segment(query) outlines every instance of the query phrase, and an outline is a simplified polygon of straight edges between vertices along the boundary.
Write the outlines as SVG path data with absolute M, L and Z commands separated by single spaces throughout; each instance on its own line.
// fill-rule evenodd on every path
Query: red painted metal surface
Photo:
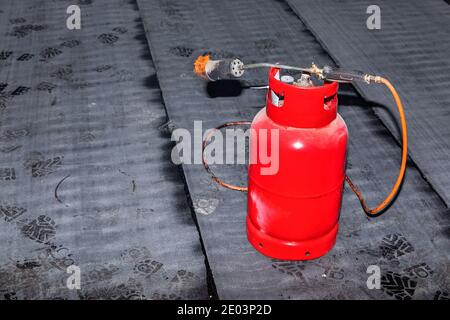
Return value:
M 255 160 L 252 155 L 249 173 L 247 232 L 250 243 L 263 254 L 274 258 L 292 260 L 307 260 L 317 258 L 328 252 L 334 245 L 338 229 L 338 223 L 345 172 L 345 163 L 348 133 L 345 123 L 337 112 L 337 83 L 327 83 L 322 86 L 308 87 L 300 87 L 284 83 L 276 79 L 278 69 L 271 68 L 269 72 L 269 88 L 266 101 L 266 107 L 261 110 L 253 120 L 250 140 L 252 145 L 257 145 L 259 132 L 267 130 L 269 155 L 272 151 L 270 144 L 271 130 L 278 129 L 279 141 L 279 160 L 278 173 L 270 175 L 262 174 L 261 169 L 269 167 L 257 156 Z M 271 90 L 281 97 L 283 102 L 278 105 L 272 103 Z

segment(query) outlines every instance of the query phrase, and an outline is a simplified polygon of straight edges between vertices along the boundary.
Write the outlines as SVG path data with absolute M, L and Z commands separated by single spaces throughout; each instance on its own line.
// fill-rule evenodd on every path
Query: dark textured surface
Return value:
M 339 1 L 329 0 L 309 1 L 289 0 L 287 1 L 316 36 L 339 65 L 346 68 L 361 70 L 386 77 L 395 85 L 404 103 L 408 123 L 410 143 L 409 153 L 424 175 L 448 205 L 450 204 L 450 163 L 449 159 L 450 149 L 450 127 L 448 126 L 450 97 L 450 58 L 450 7 L 441 0 L 422 1 L 418 0 L 391 1 L 383 0 L 376 3 L 381 9 L 381 30 L 367 30 L 366 25 L 366 8 L 373 3 L 369 1 Z M 359 84 L 356 89 L 366 98 L 382 105 L 373 109 L 395 135 L 399 131 L 393 120 L 396 114 L 390 93 L 382 86 Z
M 414 166 L 409 166 L 402 192 L 393 206 L 384 216 L 369 221 L 364 215 L 355 196 L 347 188 L 344 192 L 340 231 L 335 248 L 325 257 L 309 262 L 291 262 L 271 260 L 260 255 L 247 242 L 245 232 L 246 194 L 216 187 L 201 165 L 184 165 L 183 168 L 219 297 L 223 298 L 282 299 L 316 298 L 393 299 L 438 299 L 447 298 L 450 289 L 448 276 L 449 218 L 444 204 L 421 176 Z M 285 3 L 272 1 L 231 1 L 215 2 L 200 0 L 187 2 L 182 0 L 156 1 L 138 1 L 168 114 L 173 127 L 193 129 L 193 120 L 203 120 L 203 130 L 227 121 L 251 119 L 264 103 L 264 91 L 245 89 L 230 97 L 211 97 L 211 87 L 192 75 L 192 63 L 198 53 L 210 51 L 216 56 L 240 56 L 245 61 L 258 60 L 306 65 L 313 60 L 318 64 L 332 63 L 326 53 Z M 353 89 L 347 88 L 340 95 L 341 113 L 348 124 L 350 135 L 348 173 L 361 188 L 371 204 L 386 194 L 397 172 L 400 150 L 389 132 L 373 114 L 369 104 L 357 96 Z M 215 166 L 216 172 L 228 182 L 245 183 L 245 166 Z M 365 284 L 367 279 L 366 267 L 373 264 L 380 265 L 383 274 L 381 290 L 368 290 Z M 256 79 L 265 73 L 250 75 L 246 83 L 257 83 Z
M 248 85 L 265 83 L 265 71 L 249 73 L 241 84 L 234 82 L 208 84 L 192 75 L 192 62 L 198 54 L 209 51 L 216 57 L 240 56 L 245 61 L 276 61 L 302 65 L 332 63 L 328 55 L 284 1 L 225 1 L 138 0 L 138 5 L 127 0 L 79 0 L 83 16 L 81 32 L 65 29 L 66 9 L 70 1 L 0 1 L 0 241 L 0 299 L 72 298 L 117 299 L 140 298 L 172 299 L 181 298 L 207 299 L 205 262 L 198 233 L 192 220 L 182 180 L 170 158 L 170 131 L 175 127 L 193 129 L 193 120 L 202 120 L 204 130 L 227 121 L 251 119 L 264 103 L 265 90 L 244 89 Z M 183 165 L 183 172 L 219 298 L 286 299 L 349 299 L 448 299 L 450 290 L 449 267 L 449 210 L 411 163 L 401 195 L 388 212 L 380 218 L 368 220 L 364 215 L 355 196 L 345 188 L 337 246 L 323 258 L 308 262 L 277 261 L 260 256 L 246 241 L 245 231 L 246 195 L 217 187 L 200 165 Z M 381 94 L 367 103 L 350 87 L 340 87 L 340 112 L 348 124 L 350 136 L 347 172 L 373 205 L 387 193 L 396 173 L 401 149 L 370 108 L 384 102 Z M 246 166 L 214 166 L 214 170 L 228 182 L 246 184 Z M 73 263 L 82 267 L 82 288 L 79 292 L 66 289 L 66 266 Z M 383 274 L 381 290 L 368 290 L 366 268 L 373 264 L 380 266 Z M 170 120 L 167 124 L 159 84 Z M 140 16 L 145 20 L 146 35 L 140 23 Z M 152 51 L 153 63 L 147 45 Z
M 82 30 L 69 31 L 66 27 L 66 9 L 73 1 L 2 1 L 0 9 L 0 293 L 0 299 L 54 299 L 58 298 L 109 299 L 146 299 L 208 298 L 205 264 L 197 231 L 192 219 L 181 177 L 170 159 L 170 137 L 165 130 L 166 114 L 160 98 L 160 92 L 137 8 L 134 2 L 118 0 L 79 1 L 82 13 Z M 81 290 L 68 290 L 64 284 L 67 278 L 66 267 L 72 263 L 81 268 Z

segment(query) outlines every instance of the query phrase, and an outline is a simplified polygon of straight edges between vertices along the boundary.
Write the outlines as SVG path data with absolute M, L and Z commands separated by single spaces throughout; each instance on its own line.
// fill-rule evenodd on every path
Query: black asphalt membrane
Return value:
M 365 217 L 355 196 L 345 187 L 337 245 L 328 255 L 313 261 L 279 261 L 262 256 L 247 243 L 245 231 L 246 194 L 217 187 L 200 165 L 182 165 L 190 203 L 197 214 L 191 216 L 182 179 L 171 161 L 170 130 L 187 127 L 193 133 L 194 120 L 202 120 L 204 130 L 228 121 L 252 119 L 264 104 L 265 91 L 247 88 L 267 83 L 265 70 L 249 73 L 242 82 L 207 83 L 193 76 L 192 63 L 198 54 L 209 52 L 216 58 L 239 56 L 246 62 L 266 61 L 308 65 L 313 61 L 320 65 L 334 62 L 286 3 L 266 0 L 194 1 L 146 1 L 97 0 L 79 1 L 83 17 L 81 31 L 70 31 L 65 28 L 66 9 L 72 2 L 64 1 L 3 1 L 0 10 L 0 185 L 0 230 L 2 245 L 0 252 L 0 299 L 72 298 L 117 299 L 144 298 L 151 299 L 208 298 L 205 264 L 210 267 L 210 293 L 220 298 L 265 299 L 372 299 L 448 299 L 450 290 L 448 249 L 449 245 L 449 212 L 442 200 L 411 162 L 400 196 L 386 214 L 373 220 Z M 373 205 L 387 193 L 397 174 L 401 149 L 372 109 L 385 101 L 376 99 L 363 100 L 351 86 L 341 86 L 339 99 L 340 111 L 347 123 L 350 134 L 347 172 Z M 212 168 L 227 182 L 246 184 L 246 166 L 217 165 Z M 82 274 L 82 290 L 68 290 L 66 267 L 72 264 L 80 266 Z M 379 265 L 383 274 L 381 290 L 369 290 L 366 285 L 368 265 Z M 159 85 L 170 121 L 166 122 Z M 145 35 L 138 14 L 144 19 Z M 394 110 L 390 99 L 385 105 Z
M 343 198 L 339 234 L 335 248 L 324 257 L 313 261 L 281 261 L 264 257 L 254 250 L 247 241 L 245 228 L 246 194 L 217 187 L 200 164 L 182 165 L 207 256 L 219 298 L 282 299 L 318 298 L 335 299 L 412 299 L 443 299 L 449 297 L 449 235 L 449 214 L 444 203 L 421 175 L 414 164 L 410 163 L 402 191 L 397 200 L 384 215 L 375 219 L 367 219 L 354 195 L 346 186 Z M 244 88 L 252 84 L 266 83 L 265 72 L 249 73 L 243 82 L 206 83 L 194 76 L 192 64 L 198 54 L 210 52 L 214 58 L 238 56 L 245 62 L 261 61 L 308 65 L 313 61 L 320 65 L 334 63 L 290 8 L 282 1 L 247 1 L 237 0 L 214 2 L 205 0 L 185 1 L 180 0 L 158 1 L 137 0 L 140 10 L 172 129 L 185 128 L 193 132 L 194 120 L 202 120 L 204 130 L 228 121 L 250 120 L 263 105 L 265 91 Z M 387 194 L 396 176 L 400 159 L 400 148 L 391 134 L 373 112 L 372 108 L 384 102 L 374 98 L 368 103 L 360 97 L 351 86 L 340 90 L 340 112 L 348 125 L 350 136 L 347 173 L 362 190 L 372 206 Z M 246 184 L 246 166 L 215 165 L 213 170 L 226 181 L 237 184 Z M 383 274 L 381 290 L 369 290 L 366 285 L 367 276 L 366 271 L 369 265 L 379 265 Z M 392 109 L 393 105 L 390 99 L 387 105 Z
M 180 173 L 170 159 L 171 140 L 165 126 L 166 116 L 139 13 L 133 1 L 111 0 L 79 1 L 82 15 L 82 29 L 71 31 L 66 28 L 66 9 L 73 1 L 11 1 L 1 1 L 0 14 L 0 225 L 0 299 L 208 299 L 208 293 L 204 257 Z M 81 290 L 69 290 L 65 284 L 69 276 L 65 269 L 70 265 L 80 266 Z
M 366 27 L 366 8 L 374 2 L 366 0 L 362 1 L 344 1 L 322 0 L 311 2 L 296 0 L 287 0 L 293 9 L 341 67 L 369 72 L 386 77 L 394 84 L 404 103 L 409 129 L 409 147 L 410 155 L 425 177 L 449 206 L 450 202 L 450 190 L 449 186 L 450 176 L 450 128 L 448 121 L 450 114 L 450 58 L 450 8 L 443 0 L 422 1 L 418 0 L 389 1 L 382 0 L 375 3 L 381 8 L 381 30 L 371 30 Z M 395 121 L 397 113 L 392 107 L 388 109 L 383 106 L 393 106 L 392 98 L 388 90 L 382 86 L 367 85 L 362 82 L 355 87 L 368 101 L 375 101 L 381 105 L 373 109 L 394 135 L 398 135 L 398 127 Z

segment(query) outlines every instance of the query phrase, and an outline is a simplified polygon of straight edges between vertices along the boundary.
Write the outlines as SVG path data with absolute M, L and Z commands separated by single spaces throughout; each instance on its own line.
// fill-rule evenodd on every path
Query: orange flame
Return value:
M 207 63 L 210 59 L 210 55 L 201 55 L 195 60 L 194 65 L 194 73 L 199 76 L 203 76 L 203 78 L 206 74 L 206 65 Z

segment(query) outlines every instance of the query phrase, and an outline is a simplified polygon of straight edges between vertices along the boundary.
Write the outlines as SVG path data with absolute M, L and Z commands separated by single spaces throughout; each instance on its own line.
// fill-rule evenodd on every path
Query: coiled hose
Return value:
M 406 169 L 407 157 L 407 144 L 408 144 L 406 119 L 403 106 L 399 96 L 396 90 L 389 80 L 381 77 L 375 77 L 374 81 L 385 85 L 390 91 L 396 104 L 399 114 L 401 126 L 402 142 L 402 152 L 400 169 L 395 183 L 390 192 L 385 199 L 374 208 L 369 208 L 361 192 L 346 174 L 345 179 L 354 193 L 358 198 L 365 213 L 369 216 L 378 216 L 383 213 L 384 209 L 388 206 L 398 193 L 404 177 Z

